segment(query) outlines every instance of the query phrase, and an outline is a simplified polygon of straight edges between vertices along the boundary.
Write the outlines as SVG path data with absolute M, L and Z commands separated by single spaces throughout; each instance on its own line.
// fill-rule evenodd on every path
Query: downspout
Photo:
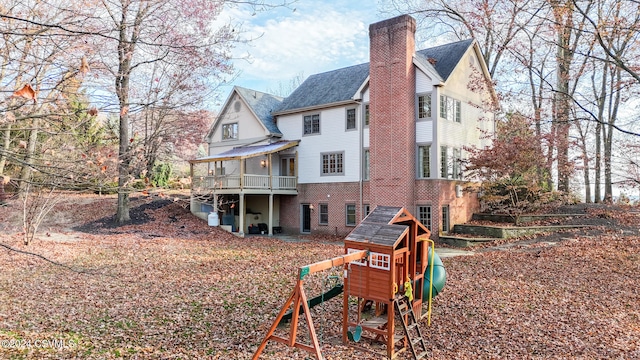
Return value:
M 361 118 L 360 125 L 358 129 L 359 133 L 359 167 L 360 171 L 359 178 L 359 203 L 360 213 L 361 217 L 360 220 L 364 219 L 365 215 L 364 214 L 363 185 L 363 171 L 364 173 L 363 164 L 364 166 L 363 157 L 364 154 L 363 147 L 364 140 L 363 140 L 365 113 L 364 105 L 361 101 L 360 106 L 360 110 Z

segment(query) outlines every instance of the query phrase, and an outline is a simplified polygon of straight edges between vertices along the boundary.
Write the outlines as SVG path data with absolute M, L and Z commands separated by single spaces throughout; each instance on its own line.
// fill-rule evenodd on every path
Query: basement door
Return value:
M 301 204 L 301 233 L 303 233 L 307 234 L 311 232 L 311 209 L 309 204 Z

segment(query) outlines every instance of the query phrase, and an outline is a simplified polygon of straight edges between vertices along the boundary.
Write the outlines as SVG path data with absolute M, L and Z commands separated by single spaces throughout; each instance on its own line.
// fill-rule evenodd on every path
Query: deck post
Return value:
M 268 220 L 268 235 L 273 235 L 273 193 L 269 193 L 269 201 Z
M 239 198 L 239 226 L 238 233 L 240 237 L 244 236 L 244 230 L 245 206 L 245 202 L 244 193 L 240 191 Z

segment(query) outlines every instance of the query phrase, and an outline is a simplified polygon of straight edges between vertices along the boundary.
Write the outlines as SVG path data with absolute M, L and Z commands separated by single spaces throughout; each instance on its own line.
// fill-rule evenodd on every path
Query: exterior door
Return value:
M 302 204 L 301 207 L 301 233 L 310 233 L 311 231 L 311 212 L 310 205 L 308 204 Z
M 291 157 L 286 157 L 288 158 L 282 158 L 281 161 L 280 172 L 280 176 L 295 176 L 295 158 Z

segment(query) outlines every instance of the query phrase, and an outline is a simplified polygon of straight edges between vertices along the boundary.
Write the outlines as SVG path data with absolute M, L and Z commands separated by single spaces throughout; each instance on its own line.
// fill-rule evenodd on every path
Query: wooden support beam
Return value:
M 340 266 L 348 263 L 362 259 L 368 256 L 369 251 L 365 250 L 360 251 L 348 254 L 319 262 L 301 267 L 299 270 L 299 279 L 301 280 L 307 275 L 315 273 L 321 271 L 326 270 L 332 267 Z
M 296 347 L 307 351 L 314 354 L 318 360 L 323 360 L 319 343 L 311 315 L 306 295 L 304 291 L 303 282 L 303 278 L 307 275 L 328 269 L 332 267 L 341 266 L 350 262 L 362 259 L 368 256 L 369 251 L 363 250 L 304 266 L 299 269 L 298 279 L 295 288 L 282 308 L 267 334 L 256 351 L 252 359 L 257 360 L 265 348 L 268 341 L 272 340 L 283 343 L 290 347 Z M 309 331 L 311 343 L 311 345 L 304 344 L 297 341 L 297 334 L 300 310 L 300 307 L 302 307 Z M 275 330 L 286 312 L 293 303 L 291 324 L 288 338 L 284 338 L 279 336 L 274 335 Z

